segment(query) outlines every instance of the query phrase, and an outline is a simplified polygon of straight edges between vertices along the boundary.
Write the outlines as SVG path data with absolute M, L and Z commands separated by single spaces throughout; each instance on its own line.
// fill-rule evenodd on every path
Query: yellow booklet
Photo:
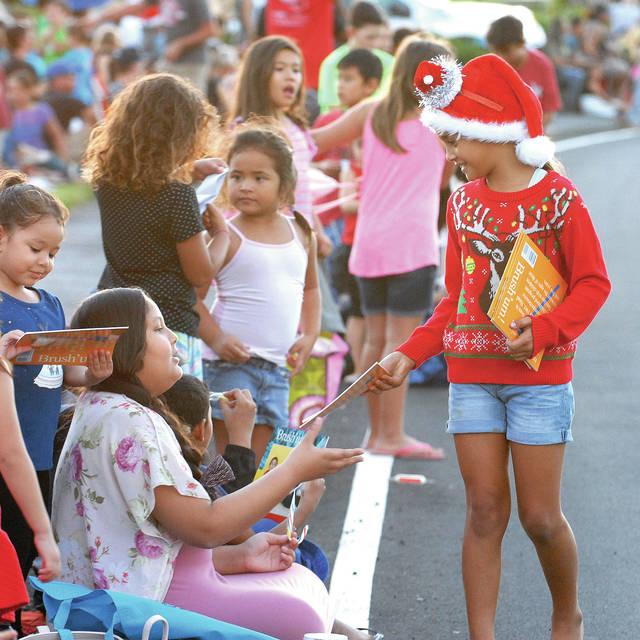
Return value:
M 524 231 L 520 231 L 501 279 L 496 293 L 488 312 L 488 316 L 495 326 L 508 338 L 512 340 L 518 336 L 517 331 L 510 327 L 512 322 L 525 316 L 534 316 L 549 312 L 556 308 L 564 299 L 568 285 L 548 259 Z M 544 350 L 543 349 L 525 362 L 533 370 L 538 371 Z

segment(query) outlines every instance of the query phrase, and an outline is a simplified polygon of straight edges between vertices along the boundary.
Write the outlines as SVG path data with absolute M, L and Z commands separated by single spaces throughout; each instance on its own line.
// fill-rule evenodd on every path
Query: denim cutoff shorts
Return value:
M 204 379 L 211 391 L 226 391 L 236 388 L 249 390 L 257 408 L 255 424 L 265 424 L 272 427 L 281 426 L 288 426 L 289 418 L 289 401 L 290 373 L 288 369 L 258 357 L 251 357 L 248 361 L 240 363 L 233 363 L 221 360 L 211 360 L 203 359 L 203 367 Z M 224 418 L 218 402 L 212 402 L 212 418 L 220 420 Z
M 574 397 L 571 383 L 555 385 L 520 385 L 451 383 L 449 394 L 449 418 L 446 431 L 453 434 L 480 433 L 501 433 L 506 435 L 506 439 L 516 443 L 534 445 L 544 445 L 562 443 L 572 441 L 571 425 L 575 410 Z

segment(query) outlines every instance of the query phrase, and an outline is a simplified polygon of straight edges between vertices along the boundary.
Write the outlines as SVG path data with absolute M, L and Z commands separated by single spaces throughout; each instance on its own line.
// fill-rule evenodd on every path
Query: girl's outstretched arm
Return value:
M 14 499 L 20 508 L 24 517 L 34 534 L 34 543 L 44 563 L 37 576 L 44 581 L 53 580 L 60 572 L 60 555 L 53 536 L 49 519 L 40 490 L 35 470 L 27 452 L 21 433 L 13 397 L 13 386 L 10 374 L 0 365 L 0 420 L 0 472 Z
M 314 140 L 318 148 L 318 153 L 321 153 L 329 149 L 337 146 L 346 144 L 362 136 L 365 123 L 371 110 L 376 104 L 375 102 L 365 101 L 358 104 L 348 110 L 341 117 L 327 125 L 316 129 L 311 129 L 310 133 Z
M 225 544 L 268 512 L 301 482 L 323 477 L 352 465 L 362 460 L 363 449 L 315 448 L 314 441 L 322 425 L 318 424 L 311 427 L 303 440 L 291 453 L 283 463 L 258 480 L 241 489 L 211 503 L 205 500 L 181 495 L 174 486 L 159 486 L 155 488 L 155 504 L 152 514 L 172 535 L 192 545 L 207 548 L 212 548 Z M 255 406 L 247 390 L 236 393 L 236 401 L 233 408 L 229 402 L 221 405 L 226 423 L 235 420 L 255 420 Z

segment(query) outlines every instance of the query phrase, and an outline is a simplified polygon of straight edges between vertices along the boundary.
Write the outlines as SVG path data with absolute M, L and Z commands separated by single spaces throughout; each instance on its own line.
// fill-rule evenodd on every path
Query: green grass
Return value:
M 64 183 L 55 186 L 52 190 L 59 199 L 70 209 L 89 202 L 93 199 L 93 191 L 90 185 L 83 183 Z

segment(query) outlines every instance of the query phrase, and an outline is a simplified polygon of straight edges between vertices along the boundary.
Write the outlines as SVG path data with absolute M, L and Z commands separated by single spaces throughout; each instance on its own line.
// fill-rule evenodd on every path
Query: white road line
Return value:
M 364 460 L 356 466 L 347 512 L 331 579 L 329 593 L 337 618 L 357 627 L 368 627 L 373 578 L 375 570 L 380 539 L 385 516 L 389 480 L 394 459 L 392 456 L 372 455 L 365 452 Z
M 640 128 L 626 128 L 617 130 L 607 131 L 584 135 L 566 139 L 556 142 L 556 152 L 563 152 L 594 145 L 620 141 L 631 139 L 640 136 Z

